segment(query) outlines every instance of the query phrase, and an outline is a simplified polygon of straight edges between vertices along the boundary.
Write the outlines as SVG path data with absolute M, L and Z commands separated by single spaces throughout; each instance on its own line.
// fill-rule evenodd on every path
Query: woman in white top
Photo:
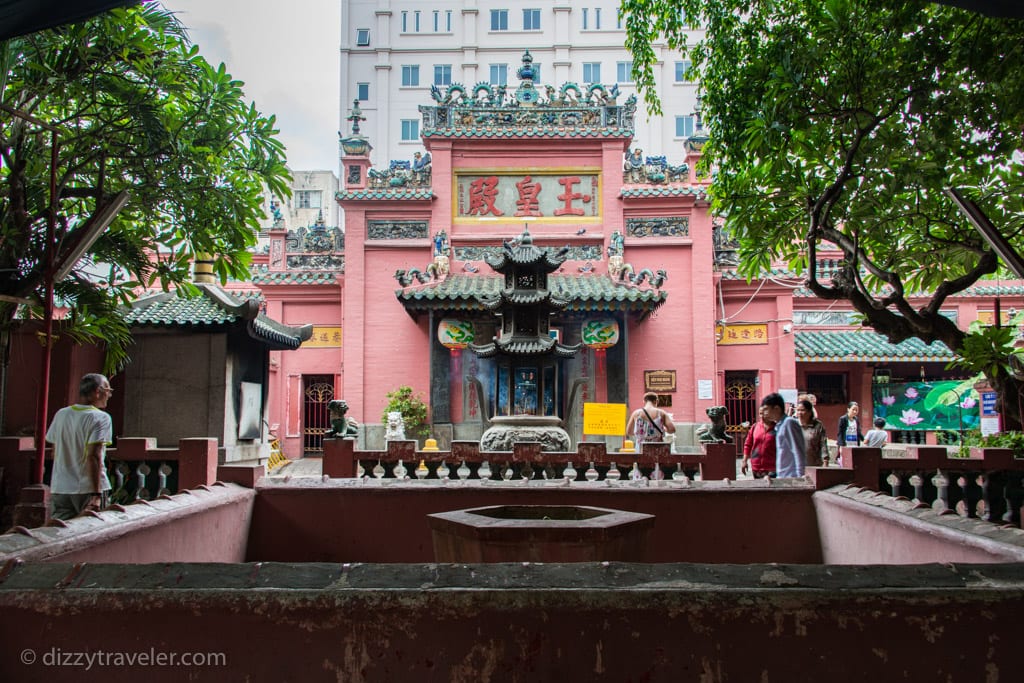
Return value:
M 626 439 L 632 439 L 638 448 L 643 442 L 663 442 L 665 433 L 675 433 L 676 428 L 669 414 L 657 407 L 658 395 L 653 392 L 646 392 L 643 398 L 645 403 L 643 407 L 636 410 L 631 414 L 626 426 Z

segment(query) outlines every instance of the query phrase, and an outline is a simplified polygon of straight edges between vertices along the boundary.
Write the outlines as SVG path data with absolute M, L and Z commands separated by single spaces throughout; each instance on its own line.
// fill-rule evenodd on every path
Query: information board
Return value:
M 627 410 L 626 404 L 593 403 L 584 403 L 584 418 L 583 433 L 590 435 L 607 435 L 620 436 L 625 433 Z

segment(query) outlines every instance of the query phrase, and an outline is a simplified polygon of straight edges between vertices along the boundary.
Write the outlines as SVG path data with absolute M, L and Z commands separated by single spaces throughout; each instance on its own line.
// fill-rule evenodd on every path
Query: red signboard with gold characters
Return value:
M 457 174 L 456 179 L 455 219 L 459 220 L 496 219 L 520 220 L 524 218 L 558 221 L 576 221 L 600 218 L 600 175 L 592 171 L 577 169 L 570 171 L 545 171 L 520 172 L 504 170 L 492 173 L 477 171 L 471 174 Z

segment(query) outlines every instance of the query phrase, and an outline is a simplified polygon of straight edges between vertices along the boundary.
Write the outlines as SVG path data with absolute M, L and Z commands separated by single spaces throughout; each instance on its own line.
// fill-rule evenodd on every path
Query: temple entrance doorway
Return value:
M 724 377 L 724 401 L 729 413 L 727 432 L 732 434 L 737 445 L 737 452 L 742 453 L 743 441 L 746 432 L 741 425 L 745 422 L 752 424 L 758 419 L 756 382 L 757 370 L 747 371 L 726 371 Z
M 303 422 L 302 426 L 303 442 L 303 456 L 322 456 L 324 434 L 330 427 L 329 415 L 327 405 L 334 397 L 334 375 L 303 375 Z

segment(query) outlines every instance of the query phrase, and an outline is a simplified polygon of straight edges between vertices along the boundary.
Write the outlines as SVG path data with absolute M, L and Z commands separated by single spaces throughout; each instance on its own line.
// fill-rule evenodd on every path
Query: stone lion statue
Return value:
M 698 442 L 707 443 L 733 443 L 733 437 L 726 432 L 726 419 L 728 415 L 728 409 L 724 406 L 713 406 L 706 409 L 706 413 L 711 421 L 710 424 L 702 424 L 697 427 L 695 434 Z
M 390 441 L 405 440 L 404 423 L 404 419 L 402 415 L 399 411 L 391 411 L 387 413 L 387 419 L 385 435 L 385 441 Z
M 354 419 L 346 416 L 349 407 L 346 401 L 341 399 L 333 400 L 328 403 L 328 410 L 332 428 L 325 433 L 325 437 L 334 437 L 338 438 L 355 437 L 358 431 L 358 422 Z

